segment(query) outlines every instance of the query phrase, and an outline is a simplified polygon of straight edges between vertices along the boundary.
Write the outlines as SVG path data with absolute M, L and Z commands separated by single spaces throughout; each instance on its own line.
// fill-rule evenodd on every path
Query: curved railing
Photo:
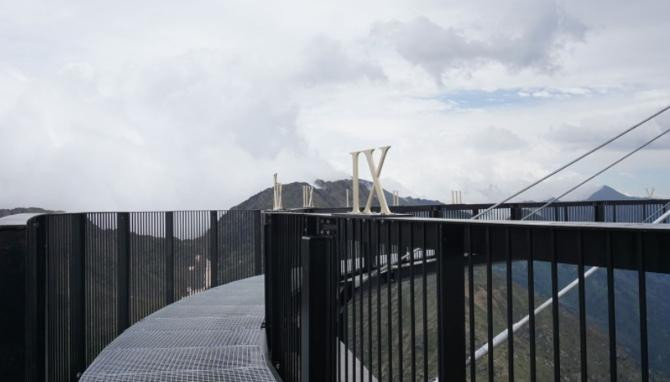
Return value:
M 26 352 L 18 363 L 25 364 L 26 381 L 50 380 L 59 381 L 75 380 L 102 349 L 127 327 L 156 310 L 185 296 L 228 282 L 263 273 L 261 211 L 233 211 L 115 212 L 41 215 L 28 220 L 20 251 L 10 257 L 18 259 L 25 273 L 25 314 L 15 314 L 23 325 L 13 325 L 18 332 L 25 333 L 25 346 L 12 353 Z M 633 200 L 609 202 L 562 202 L 553 205 L 532 220 L 627 222 L 641 222 L 666 206 L 668 200 Z M 469 218 L 489 204 L 474 205 L 392 206 L 394 212 L 411 214 L 418 217 L 449 218 Z M 518 220 L 538 205 L 531 203 L 503 204 L 482 218 L 488 220 Z M 345 212 L 345 209 L 319 209 L 304 212 Z M 268 301 L 268 310 L 276 310 L 273 301 Z M 273 227 L 278 231 L 297 227 Z M 24 310 L 24 305 L 16 305 L 17 312 Z M 11 293 L 24 295 L 17 287 Z
M 528 220 L 545 221 L 570 221 L 574 222 L 585 221 L 616 222 L 642 222 L 653 216 L 659 216 L 659 212 L 668 210 L 669 199 L 631 199 L 629 200 L 605 201 L 578 201 L 556 202 L 534 215 L 528 217 Z M 492 206 L 491 202 L 481 204 L 448 204 L 405 206 L 390 206 L 391 211 L 395 213 L 410 214 L 416 217 L 424 217 L 458 219 L 469 219 Z M 503 203 L 480 217 L 479 220 L 520 220 L 537 208 L 541 207 L 545 202 L 523 202 L 519 203 Z M 351 208 L 308 208 L 300 210 L 306 212 L 329 213 L 344 213 L 349 212 Z
M 670 227 L 666 224 L 613 224 L 609 222 L 641 223 L 667 209 L 667 200 L 637 200 L 629 201 L 556 203 L 533 221 L 517 222 L 539 204 L 525 203 L 503 205 L 483 220 L 467 219 L 489 205 L 465 205 L 398 207 L 393 209 L 416 217 L 348 214 L 341 210 L 272 211 L 265 216 L 266 262 L 266 327 L 271 359 L 284 380 L 362 381 L 421 380 L 460 381 L 480 379 L 537 380 L 611 379 L 644 380 L 666 377 L 667 351 L 659 351 L 668 338 L 665 331 L 667 300 L 669 274 Z M 578 278 L 573 292 L 559 300 L 565 285 Z M 481 348 L 490 350 L 483 356 L 477 357 Z M 601 269 L 587 280 L 586 271 L 594 272 Z M 552 308 L 543 309 L 548 299 Z M 498 333 L 508 334 L 503 341 Z
M 38 216 L 27 221 L 28 252 L 26 260 L 26 381 L 75 381 L 102 349 L 129 326 L 162 307 L 189 295 L 223 284 L 262 273 L 260 211 L 231 210 L 227 211 L 199 211 L 59 214 Z

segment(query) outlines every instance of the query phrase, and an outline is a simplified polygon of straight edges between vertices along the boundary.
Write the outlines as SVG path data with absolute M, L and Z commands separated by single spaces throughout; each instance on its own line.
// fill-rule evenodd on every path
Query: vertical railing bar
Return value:
M 293 327 L 295 324 L 295 319 L 293 305 L 294 296 L 293 293 L 293 278 L 294 258 L 293 243 L 294 223 L 288 216 L 285 229 L 286 235 L 284 240 L 284 250 L 287 260 L 285 266 L 285 274 L 284 287 L 286 295 L 286 307 L 283 312 L 285 323 L 285 329 L 283 333 L 284 339 L 287 346 L 287 353 L 284 360 L 285 365 L 288 369 L 289 376 L 296 379 L 295 370 L 295 362 L 294 362 L 296 351 L 293 341 Z M 233 250 L 231 252 L 231 277 L 235 271 Z M 234 236 L 236 221 L 231 227 L 231 234 Z M 235 219 L 235 214 L 233 214 L 232 219 Z
M 117 283 L 118 299 L 117 312 L 118 328 L 117 335 L 124 331 L 129 325 L 129 236 L 129 213 L 117 213 L 117 220 L 119 238 L 117 245 L 118 254 L 117 261 L 117 275 L 118 279 Z
M 335 332 L 336 336 L 335 349 L 335 380 L 339 382 L 342 381 L 342 355 L 340 351 L 343 333 L 342 327 L 343 323 L 342 314 L 342 300 L 340 299 L 341 293 L 340 287 L 342 280 L 342 230 L 341 219 L 337 219 L 335 222 L 336 230 L 336 243 L 334 261 L 335 259 L 335 265 L 333 269 L 335 280 L 334 284 L 335 300 L 334 312 L 335 316 Z
M 351 219 L 348 227 L 351 229 L 351 242 L 349 246 L 351 253 L 352 261 L 351 284 L 352 299 L 351 297 L 352 310 L 352 374 L 353 382 L 356 382 L 358 377 L 357 370 L 357 341 L 356 337 L 357 325 L 356 327 L 357 319 L 356 297 L 357 293 L 355 284 L 356 280 L 357 269 L 356 247 L 356 219 Z
M 437 244 L 437 285 L 438 305 L 437 309 L 438 317 L 438 376 L 440 381 L 466 381 L 465 334 L 465 296 L 463 292 L 464 280 L 464 253 L 466 253 L 464 242 L 465 230 L 463 225 L 440 224 L 437 228 L 438 239 Z
M 348 330 L 349 322 L 349 302 L 351 298 L 351 291 L 349 283 L 349 279 L 351 264 L 349 261 L 348 240 L 348 219 L 342 219 L 341 227 L 342 226 L 341 232 L 343 233 L 343 242 L 342 249 L 344 253 L 344 285 L 345 297 L 343 305 L 344 307 L 343 321 L 344 319 L 343 327 L 344 337 L 343 341 L 344 345 L 344 355 L 345 359 L 344 366 L 345 370 L 344 374 L 345 378 L 345 382 L 349 382 L 349 328 Z
M 581 381 L 585 382 L 588 380 L 587 367 L 586 327 L 585 297 L 584 272 L 584 252 L 583 234 L 580 230 L 578 238 L 578 253 L 579 257 L 578 268 L 578 279 L 579 315 L 580 350 Z
M 617 355 L 615 305 L 614 274 L 614 257 L 611 233 L 607 231 L 606 238 L 607 270 L 607 282 L 608 304 L 608 318 L 609 340 L 610 381 L 617 382 Z
M 166 294 L 166 305 L 173 303 L 175 299 L 174 286 L 174 216 L 173 212 L 165 212 L 165 226 L 166 234 L 165 232 L 166 250 L 165 282 Z
M 287 320 L 285 317 L 285 311 L 287 302 L 286 283 L 286 264 L 289 260 L 286 254 L 285 247 L 287 226 L 285 221 L 286 217 L 278 215 L 272 216 L 271 224 L 272 240 L 271 238 L 272 251 L 271 258 L 278 270 L 276 277 L 273 275 L 274 282 L 279 291 L 276 295 L 278 297 L 277 301 L 272 301 L 273 309 L 276 308 L 273 314 L 274 319 L 273 327 L 278 328 L 276 334 L 273 346 L 277 346 L 276 360 L 278 368 L 284 373 L 287 366 L 285 359 L 285 353 L 287 348 L 287 344 L 284 338 L 286 330 Z M 230 224 L 226 224 L 225 230 L 222 234 L 228 234 Z M 226 280 L 227 280 L 227 267 L 223 267 Z M 229 222 L 230 217 L 229 215 L 226 221 Z M 224 253 L 228 254 L 228 247 Z
M 300 302 L 297 297 L 297 291 L 293 300 L 293 307 L 294 309 L 293 314 L 296 318 L 297 325 L 295 325 L 293 329 L 294 333 L 294 345 L 296 349 L 296 355 L 294 358 L 295 372 L 297 376 L 297 380 L 302 381 L 302 376 L 300 372 L 301 368 L 302 354 L 302 345 L 299 339 L 299 330 L 302 326 L 302 319 Z M 302 260 L 300 254 L 300 249 L 298 245 L 299 241 L 295 239 L 293 242 L 294 246 L 293 251 L 295 264 L 294 262 L 293 273 L 294 283 L 299 283 L 299 270 L 302 269 Z M 305 232 L 301 229 L 306 226 L 305 219 L 294 219 L 294 232 Z M 302 288 L 302 283 L 300 283 L 300 288 Z
M 359 327 L 360 339 L 360 380 L 364 382 L 365 362 L 365 352 L 364 313 L 364 294 L 363 283 L 364 281 L 363 276 L 365 269 L 363 252 L 364 248 L 363 241 L 363 224 L 364 220 L 358 220 L 358 228 L 357 232 L 358 236 L 358 243 L 357 250 L 358 257 L 359 295 L 359 301 L 360 307 L 359 311 L 360 315 Z
M 494 378 L 494 358 L 493 354 L 494 350 L 493 345 L 493 300 L 492 296 L 493 292 L 492 281 L 492 261 L 490 232 L 490 228 L 488 225 L 485 229 L 485 240 L 486 262 L 486 277 L 487 299 L 487 323 L 488 365 L 488 381 L 493 382 Z
M 290 371 L 291 379 L 295 379 L 299 378 L 299 374 L 296 369 L 297 357 L 297 347 L 295 344 L 294 328 L 297 323 L 297 317 L 295 313 L 294 277 L 295 277 L 294 271 L 296 263 L 295 258 L 295 244 L 293 235 L 296 229 L 294 220 L 290 218 L 287 227 L 290 240 L 287 240 L 287 250 L 288 264 L 286 285 L 288 293 L 289 299 L 286 313 L 288 317 L 287 323 L 290 323 L 285 334 L 287 341 L 290 359 L 287 361 Z M 232 277 L 234 278 L 237 271 L 236 262 L 236 256 L 233 251 L 232 261 L 234 265 Z M 234 214 L 235 223 L 232 228 L 234 237 L 237 237 L 236 232 L 236 215 Z
M 389 371 L 389 382 L 393 382 L 393 351 L 392 328 L 392 291 L 391 272 L 393 271 L 392 266 L 392 223 L 389 221 L 387 225 L 386 247 L 387 253 L 387 306 L 388 340 L 388 349 Z
M 402 233 L 402 222 L 397 224 L 395 224 L 398 235 L 397 236 L 397 275 L 398 309 L 398 339 L 399 343 L 398 352 L 399 366 L 398 364 L 399 376 L 399 382 L 403 381 L 404 366 L 403 345 L 403 329 L 402 306 L 402 259 L 404 252 Z
M 508 379 L 510 382 L 514 381 L 514 339 L 513 324 L 514 320 L 513 315 L 513 294 L 512 287 L 513 289 L 512 276 L 512 257 L 511 234 L 509 227 L 505 228 L 507 258 L 506 271 L 506 281 L 507 289 L 506 287 L 507 301 L 507 317 L 508 349 Z
M 32 376 L 31 380 L 37 381 L 46 376 L 47 357 L 45 357 L 45 351 L 47 348 L 47 334 L 46 321 L 49 313 L 47 301 L 47 293 L 48 255 L 47 250 L 48 216 L 42 216 L 35 219 L 34 225 L 30 228 L 34 234 L 36 242 L 34 248 L 34 252 L 31 252 L 31 282 L 34 276 L 35 285 L 26 285 L 26 289 L 34 294 L 31 301 L 31 312 L 35 316 L 28 317 L 34 325 L 35 330 L 32 332 L 30 348 L 30 354 L 36 356 L 33 362 L 27 359 L 25 364 L 27 372 Z M 30 290 L 30 287 L 34 287 L 34 291 Z
M 273 220 L 273 230 L 277 245 L 279 256 L 273 256 L 276 260 L 280 273 L 278 280 L 278 286 L 282 292 L 279 295 L 280 299 L 278 305 L 277 320 L 274 320 L 280 328 L 278 337 L 278 341 L 281 345 L 278 355 L 279 366 L 280 370 L 287 370 L 283 373 L 291 373 L 290 366 L 286 353 L 290 351 L 290 344 L 287 340 L 287 333 L 289 326 L 289 318 L 287 314 L 290 295 L 289 285 L 288 281 L 290 277 L 289 272 L 291 259 L 288 250 L 288 236 L 290 232 L 288 216 L 277 216 L 276 223 Z M 227 248 L 228 269 L 226 271 L 226 280 L 229 280 L 229 273 L 232 268 L 231 261 L 230 248 Z M 226 232 L 231 238 L 232 228 L 231 223 L 226 226 Z M 232 220 L 232 213 L 229 218 Z
M 375 251 L 376 255 L 375 263 L 377 271 L 377 305 L 376 309 L 377 315 L 377 334 L 378 340 L 377 347 L 378 355 L 377 353 L 378 371 L 378 381 L 382 381 L 382 326 L 381 303 L 381 282 L 382 276 L 380 272 L 381 270 L 381 248 L 380 244 L 381 228 L 381 224 L 379 221 L 375 221 L 376 233 L 376 249 Z
M 86 224 L 87 218 L 85 213 L 73 215 L 71 218 L 73 223 L 71 226 L 73 240 L 70 257 L 69 281 L 70 297 L 70 321 L 69 330 L 70 338 L 72 377 L 78 378 L 85 368 L 86 364 L 86 289 L 86 273 L 85 269 L 86 259 L 86 250 L 85 245 L 86 231 Z
M 422 231 L 422 297 L 422 310 L 423 342 L 423 367 L 424 381 L 428 381 L 428 355 L 427 310 L 427 260 L 426 237 L 426 222 L 421 223 Z
M 296 379 L 300 381 L 302 380 L 300 371 L 301 369 L 301 357 L 302 347 L 300 341 L 300 332 L 299 330 L 302 326 L 302 319 L 300 302 L 296 291 L 294 292 L 293 305 L 293 314 L 297 325 L 294 325 L 293 330 L 293 342 L 296 350 L 294 360 L 294 372 L 297 377 Z M 292 252 L 294 260 L 294 266 L 292 269 L 293 279 L 293 283 L 300 283 L 299 274 L 302 264 L 300 253 L 299 240 L 292 240 L 293 248 Z M 294 219 L 293 227 L 295 232 L 299 233 L 302 232 L 302 227 L 300 223 L 305 221 L 302 219 Z M 239 230 L 239 213 L 238 215 L 238 224 L 236 225 L 238 228 L 237 237 L 241 237 Z M 238 278 L 241 271 L 239 267 L 237 276 Z M 237 257 L 239 265 L 239 252 Z M 300 288 L 302 288 L 302 283 L 299 284 Z
M 638 263 L 638 281 L 639 285 L 638 289 L 639 295 L 639 307 L 640 329 L 640 336 L 641 380 L 645 382 L 649 380 L 648 353 L 647 313 L 646 292 L 646 276 L 644 250 L 642 233 L 638 232 L 636 236 L 636 252 Z
M 552 252 L 551 269 L 552 299 L 552 312 L 553 334 L 553 341 L 554 377 L 554 381 L 560 381 L 560 354 L 559 333 L 560 335 L 559 318 L 558 281 L 557 259 L 558 261 L 556 234 L 553 228 L 550 232 L 550 243 Z
M 411 338 L 411 352 L 412 356 L 411 360 L 412 382 L 416 382 L 416 335 L 415 331 L 416 327 L 415 322 L 416 317 L 415 310 L 415 297 L 414 295 L 415 291 L 414 280 L 415 276 L 414 263 L 414 249 L 415 245 L 414 240 L 414 226 L 411 222 L 409 225 L 410 232 L 410 236 L 409 240 L 410 244 L 409 252 L 410 264 L 410 310 L 411 308 L 410 316 L 411 330 L 410 334 Z
M 218 245 L 219 247 L 217 231 L 218 233 L 218 222 L 217 211 L 213 210 L 210 213 L 210 226 L 209 230 L 210 246 L 209 250 L 210 260 L 210 287 L 215 287 L 219 285 L 218 276 Z
M 535 308 L 534 299 L 534 268 L 533 233 L 530 229 L 526 229 L 526 236 L 528 248 L 528 303 L 529 325 L 529 335 L 530 341 L 529 345 L 530 369 L 530 380 L 534 382 L 536 379 L 536 353 L 535 330 L 535 317 L 534 312 Z
M 253 212 L 253 224 L 254 228 L 253 232 L 255 263 L 254 265 L 255 269 L 254 275 L 259 275 L 263 274 L 262 257 L 262 252 L 261 243 L 262 239 L 261 232 L 261 210 L 257 210 Z
M 370 280 L 372 269 L 371 249 L 372 245 L 372 232 L 371 221 L 366 221 L 367 232 L 366 271 L 368 279 L 367 285 L 368 297 L 368 360 L 369 364 L 368 371 L 368 381 L 372 381 L 373 361 L 372 350 L 373 346 L 372 335 L 372 311 L 371 280 Z
M 473 249 L 472 226 L 467 224 L 466 233 L 468 259 L 468 292 L 469 296 L 468 300 L 469 306 L 469 339 L 470 367 L 470 381 L 475 382 L 476 380 L 475 338 L 475 319 L 474 296 L 474 272 L 473 255 L 474 257 Z
M 47 360 L 45 366 L 45 375 L 48 381 L 48 376 L 54 372 L 58 373 L 58 366 L 55 362 L 55 356 L 54 351 L 56 335 L 53 331 L 55 316 L 57 310 L 55 304 L 53 296 L 52 286 L 57 286 L 57 280 L 54 273 L 51 269 L 56 266 L 55 254 L 56 250 L 52 238 L 59 233 L 58 217 L 54 217 L 48 220 L 48 227 L 45 252 L 46 262 L 46 319 L 45 329 L 46 337 L 45 345 L 47 349 Z

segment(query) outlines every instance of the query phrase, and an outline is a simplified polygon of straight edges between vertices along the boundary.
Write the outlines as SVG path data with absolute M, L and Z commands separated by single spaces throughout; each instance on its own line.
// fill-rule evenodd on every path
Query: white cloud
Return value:
M 517 24 L 512 28 L 494 29 L 488 30 L 484 37 L 472 37 L 466 29 L 449 26 L 442 26 L 423 16 L 406 22 L 394 21 L 375 24 L 372 36 L 387 40 L 403 58 L 423 68 L 440 81 L 446 69 L 457 69 L 467 72 L 490 63 L 499 63 L 511 70 L 530 68 L 540 71 L 554 70 L 558 65 L 558 56 L 568 44 L 583 40 L 587 27 L 563 10 L 557 3 L 544 1 L 521 4 L 520 12 L 533 12 L 533 17 L 529 18 L 528 23 Z M 511 20 L 504 20 L 507 25 L 515 25 Z
M 512 2 L 388 1 L 329 3 L 295 1 L 273 4 L 246 1 L 214 2 L 210 1 L 80 2 L 62 0 L 9 2 L 0 7 L 0 206 L 37 205 L 68 210 L 226 208 L 269 184 L 276 170 L 284 181 L 345 177 L 350 170 L 348 151 L 371 146 L 393 144 L 383 175 L 396 187 L 427 197 L 446 200 L 450 189 L 462 189 L 467 202 L 496 200 L 668 102 L 670 85 L 667 69 L 670 53 L 662 48 L 670 29 L 665 19 L 670 6 L 658 0 L 632 5 L 625 2 L 597 2 L 516 0 Z M 627 192 L 642 195 L 644 187 L 655 186 L 659 195 L 670 195 L 670 182 L 661 163 L 668 163 L 667 140 L 602 179 Z M 541 198 L 554 194 L 605 163 L 620 151 L 658 130 L 662 124 L 654 125 L 595 160 L 563 175 L 527 198 Z M 471 108 L 439 97 L 446 91 L 453 93 L 466 90 L 475 95 L 498 91 L 519 96 L 503 104 L 479 104 Z

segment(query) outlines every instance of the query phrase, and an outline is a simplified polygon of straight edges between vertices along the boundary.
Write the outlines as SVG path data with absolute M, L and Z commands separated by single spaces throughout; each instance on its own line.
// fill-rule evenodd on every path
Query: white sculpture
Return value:
M 458 190 L 452 190 L 451 193 L 452 204 L 462 204 L 462 191 Z
M 312 208 L 313 206 L 313 187 L 309 185 L 304 185 L 302 186 L 303 198 L 303 208 Z
M 379 148 L 381 152 L 379 163 L 375 164 L 373 156 L 375 149 L 370 149 L 352 152 L 353 167 L 352 184 L 353 187 L 352 194 L 353 199 L 352 204 L 352 213 L 361 213 L 360 208 L 359 182 L 358 165 L 358 159 L 360 152 L 365 154 L 369 169 L 373 182 L 373 187 L 369 194 L 363 213 L 366 214 L 371 214 L 372 198 L 375 193 L 380 205 L 380 212 L 383 214 L 391 214 L 385 197 L 383 188 L 379 178 L 381 173 L 385 158 L 390 146 L 384 146 Z

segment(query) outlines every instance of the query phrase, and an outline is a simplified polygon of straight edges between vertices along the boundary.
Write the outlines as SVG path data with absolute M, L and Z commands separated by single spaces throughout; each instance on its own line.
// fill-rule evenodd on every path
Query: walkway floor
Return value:
M 263 276 L 258 276 L 231 283 L 185 298 L 154 313 L 132 326 L 103 350 L 82 376 L 82 381 L 276 381 L 266 362 L 261 324 L 264 314 L 264 296 Z

